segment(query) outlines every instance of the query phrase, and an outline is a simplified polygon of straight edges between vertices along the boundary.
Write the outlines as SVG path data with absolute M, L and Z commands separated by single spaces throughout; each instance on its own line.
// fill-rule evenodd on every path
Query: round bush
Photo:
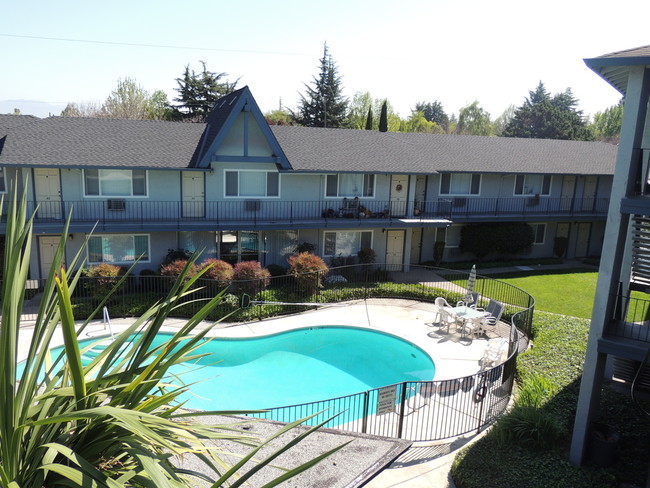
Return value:
M 327 264 L 320 257 L 310 253 L 305 252 L 294 256 L 290 256 L 288 260 L 290 267 L 289 273 L 294 276 L 300 287 L 309 294 L 315 293 L 318 289 L 322 288 L 322 283 L 329 271 Z
M 267 269 L 263 268 L 258 261 L 244 261 L 236 264 L 233 269 L 233 281 L 239 293 L 246 293 L 253 296 L 267 287 L 270 281 L 270 273 Z
M 87 286 L 90 293 L 94 298 L 104 298 L 113 288 L 123 273 L 122 267 L 106 263 L 102 263 L 91 267 L 86 270 L 85 275 L 88 279 L 87 282 Z

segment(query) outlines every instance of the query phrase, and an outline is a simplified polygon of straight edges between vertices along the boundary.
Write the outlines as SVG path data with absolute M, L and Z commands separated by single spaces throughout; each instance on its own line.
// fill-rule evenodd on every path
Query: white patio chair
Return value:
M 504 352 L 507 352 L 508 340 L 504 338 L 498 338 L 494 339 L 490 339 L 487 344 L 481 363 L 484 368 L 496 366 L 498 364 L 503 361 Z

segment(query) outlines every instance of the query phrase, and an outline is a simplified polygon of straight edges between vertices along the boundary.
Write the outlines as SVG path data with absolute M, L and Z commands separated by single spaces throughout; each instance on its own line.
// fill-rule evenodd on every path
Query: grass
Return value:
M 495 275 L 490 275 L 490 278 L 495 278 L 518 287 L 531 294 L 535 299 L 535 309 L 538 310 L 581 318 L 590 318 L 594 301 L 598 272 L 590 269 L 529 271 Z
M 568 455 L 589 327 L 588 320 L 536 312 L 534 321 L 535 347 L 519 356 L 517 370 L 518 387 L 524 390 L 526 384 L 538 383 L 541 377 L 548 393 L 538 405 L 538 415 L 530 415 L 530 405 L 525 405 L 528 411 L 517 411 L 510 423 L 525 427 L 513 441 L 512 435 L 504 445 L 497 427 L 475 443 L 459 452 L 452 465 L 452 477 L 459 488 L 499 488 L 503 487 L 542 488 L 561 486 L 576 488 L 611 488 L 623 486 L 644 486 L 650 452 L 650 440 L 647 434 L 650 429 L 650 417 L 644 416 L 629 395 L 607 386 L 602 390 L 599 421 L 610 426 L 620 434 L 617 462 L 610 468 L 603 469 L 591 464 L 581 467 L 569 465 Z M 547 423 L 552 423 L 553 428 L 549 429 Z M 554 426 L 560 427 L 559 435 Z

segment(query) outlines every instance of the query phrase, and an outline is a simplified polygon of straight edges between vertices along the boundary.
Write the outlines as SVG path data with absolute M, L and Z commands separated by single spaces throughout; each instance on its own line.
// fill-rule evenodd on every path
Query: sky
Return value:
M 101 104 L 122 78 L 135 79 L 146 91 L 165 90 L 171 102 L 176 95 L 177 81 L 187 65 L 198 73 L 204 60 L 209 71 L 227 73 L 229 82 L 238 80 L 238 87 L 248 85 L 263 113 L 283 107 L 295 109 L 306 86 L 317 74 L 325 42 L 341 76 L 344 95 L 351 99 L 358 92 L 369 92 L 374 99 L 387 99 L 399 116 L 407 118 L 417 103 L 439 101 L 450 116 L 475 100 L 495 119 L 511 105 L 520 106 L 541 80 L 552 95 L 570 88 L 585 115 L 591 115 L 619 102 L 621 95 L 585 65 L 583 59 L 650 44 L 647 26 L 650 4 L 647 0 L 548 0 L 540 3 L 527 0 L 330 0 L 326 3 L 307 0 L 248 0 L 244 2 L 215 0 L 114 0 L 107 2 L 56 0 L 23 2 L 0 0 L 0 114 L 14 111 L 39 116 L 58 115 L 68 102 Z

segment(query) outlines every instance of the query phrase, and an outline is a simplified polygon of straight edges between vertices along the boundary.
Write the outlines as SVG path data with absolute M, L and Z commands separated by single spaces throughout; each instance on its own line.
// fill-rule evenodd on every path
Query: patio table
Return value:
M 481 318 L 486 316 L 486 312 L 481 310 L 477 310 L 471 307 L 463 305 L 464 306 L 450 307 L 444 307 L 452 316 L 454 316 L 461 327 L 461 336 L 465 337 L 468 332 L 466 327 L 466 323 L 475 319 Z

